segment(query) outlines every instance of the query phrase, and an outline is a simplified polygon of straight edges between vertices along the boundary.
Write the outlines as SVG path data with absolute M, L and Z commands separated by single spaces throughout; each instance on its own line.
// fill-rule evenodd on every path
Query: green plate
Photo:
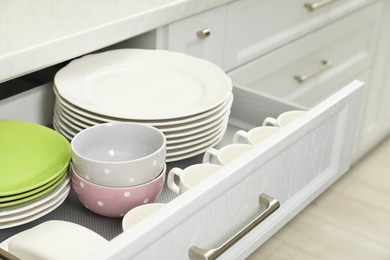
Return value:
M 0 197 L 10 196 L 28 191 L 39 187 L 53 180 L 67 169 L 71 158 L 71 150 L 69 142 L 59 133 L 47 127 L 32 123 L 19 121 L 5 120 L 0 120 Z
M 55 177 L 56 178 L 34 189 L 21 193 L 15 194 L 15 195 L 0 197 L 0 203 L 24 198 L 35 194 L 46 189 L 58 181 L 63 175 L 64 174 L 68 172 L 68 169 L 66 169 L 62 174 Z
M 68 176 L 68 172 L 65 172 L 56 182 L 47 188 L 39 192 L 27 197 L 24 197 L 24 198 L 11 201 L 3 202 L 5 203 L 0 203 L 0 208 L 16 205 L 30 201 L 34 199 L 42 196 L 46 194 L 54 189 L 62 183 Z

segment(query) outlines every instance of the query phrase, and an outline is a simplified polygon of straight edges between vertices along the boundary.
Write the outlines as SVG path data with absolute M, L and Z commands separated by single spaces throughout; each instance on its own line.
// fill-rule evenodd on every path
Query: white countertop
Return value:
M 159 27 L 169 23 L 232 1 L 233 0 L 112 0 L 108 1 L 96 0 L 3 0 L 0 4 L 0 83 L 26 74 L 82 55 L 124 40 Z

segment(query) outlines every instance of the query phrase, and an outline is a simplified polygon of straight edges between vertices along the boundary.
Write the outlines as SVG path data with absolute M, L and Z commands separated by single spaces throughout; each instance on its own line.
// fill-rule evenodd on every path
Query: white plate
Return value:
M 55 86 L 54 88 L 54 93 L 56 94 L 55 103 L 56 107 L 62 112 L 67 119 L 75 123 L 80 127 L 84 128 L 95 125 L 111 121 L 125 121 L 136 122 L 148 124 L 160 127 L 170 127 L 187 124 L 195 121 L 203 119 L 227 107 L 231 107 L 233 100 L 233 94 L 231 93 L 222 103 L 215 107 L 202 113 L 190 116 L 179 118 L 164 120 L 135 120 L 106 116 L 94 113 L 75 106 L 62 98 L 56 92 Z
M 180 155 L 194 151 L 195 151 L 199 150 L 203 148 L 210 147 L 211 144 L 215 143 L 216 140 L 220 140 L 223 136 L 225 132 L 226 128 L 217 135 L 202 142 L 189 146 L 181 148 L 173 149 L 168 149 L 167 147 L 167 157 L 173 157 L 179 155 Z
M 166 134 L 175 132 L 190 129 L 196 128 L 207 124 L 218 119 L 224 115 L 230 109 L 232 104 L 233 98 L 232 97 L 227 100 L 224 106 L 220 106 L 217 110 L 212 110 L 214 112 L 202 118 L 191 121 L 185 123 L 169 125 L 156 125 L 152 123 L 148 122 L 147 124 L 154 126 L 162 131 Z M 57 119 L 58 124 L 61 122 L 64 128 L 68 128 L 68 133 L 74 135 L 87 127 L 78 126 L 81 125 L 78 120 L 67 115 L 66 108 L 59 105 L 60 106 L 55 106 L 54 112 Z M 114 121 L 112 120 L 106 120 L 101 122 L 93 124 L 95 125 L 100 123 L 104 123 Z M 135 122 L 143 123 L 139 121 Z M 87 125 L 88 127 L 93 125 Z
M 223 133 L 224 133 L 226 127 L 224 125 L 217 130 L 213 132 L 208 135 L 204 136 L 200 138 L 185 142 L 178 143 L 174 144 L 167 145 L 167 146 L 169 149 L 169 151 L 180 149 L 184 149 L 189 147 L 203 143 L 217 136 L 219 136 Z
M 66 188 L 67 184 L 70 182 L 70 178 L 68 176 L 64 181 L 53 190 L 42 196 L 30 201 L 23 203 L 3 208 L 0 209 L 0 218 L 10 215 L 15 214 L 29 210 L 35 207 L 37 207 L 49 201 L 63 193 Z
M 127 119 L 144 120 L 152 120 L 171 119 L 189 116 L 204 112 L 219 105 L 230 95 L 232 88 L 231 79 L 218 67 L 210 62 L 180 53 L 162 50 L 122 49 L 95 54 L 91 54 L 72 61 L 58 72 L 55 77 L 54 82 L 60 96 L 74 105 L 89 111 L 102 115 Z
M 38 206 L 27 209 L 23 211 L 5 216 L 0 217 L 0 226 L 4 223 L 15 221 L 29 217 L 37 214 L 52 206 L 56 204 L 60 201 L 67 197 L 70 191 L 70 184 L 65 186 L 65 187 L 59 194 L 48 201 Z
M 210 123 L 206 123 L 196 127 L 188 129 L 180 130 L 169 132 L 165 132 L 164 129 L 161 129 L 166 137 L 168 143 L 171 138 L 176 140 L 178 143 L 180 138 L 186 138 L 190 136 L 198 134 L 208 130 L 212 128 L 217 130 L 220 126 L 225 124 L 226 118 L 228 118 L 230 114 L 230 110 L 223 112 L 225 113 L 217 117 L 212 119 Z M 70 140 L 79 132 L 70 126 L 66 124 L 60 116 L 58 116 L 56 110 L 53 117 L 53 125 L 57 131 L 64 135 L 68 139 Z
M 64 196 L 64 197 L 54 204 L 49 206 L 49 207 L 30 216 L 12 221 L 1 223 L 0 224 L 0 229 L 3 229 L 17 226 L 25 224 L 33 221 L 39 218 L 48 214 L 57 208 L 64 202 L 67 197 L 68 196 Z
M 204 146 L 196 150 L 194 149 L 184 150 L 180 152 L 177 152 L 175 155 L 169 156 L 166 157 L 166 162 L 171 162 L 183 160 L 189 158 L 203 153 L 208 149 L 216 145 L 222 140 L 223 136 L 222 134 L 219 139 L 215 139 L 215 141 L 213 142 L 211 142 Z

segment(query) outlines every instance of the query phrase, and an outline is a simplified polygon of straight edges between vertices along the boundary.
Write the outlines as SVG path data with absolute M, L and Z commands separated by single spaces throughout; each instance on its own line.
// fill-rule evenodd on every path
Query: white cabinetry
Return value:
M 246 130 L 259 125 L 266 116 L 276 116 L 284 111 L 303 108 L 309 110 L 304 115 L 243 155 L 194 188 L 171 200 L 160 210 L 125 232 L 119 234 L 106 245 L 92 254 L 88 259 L 188 259 L 190 255 L 195 256 L 194 247 L 206 249 L 218 248 L 216 255 L 224 259 L 243 259 L 249 255 L 348 170 L 351 162 L 356 131 L 359 133 L 359 147 L 361 155 L 375 142 L 364 137 L 369 131 L 370 114 L 379 115 L 371 122 L 390 121 L 390 111 L 377 112 L 375 102 L 382 92 L 390 96 L 388 67 L 380 73 L 381 85 L 386 74 L 386 89 L 374 84 L 378 66 L 377 57 L 384 53 L 390 57 L 386 44 L 382 44 L 377 54 L 378 33 L 385 1 L 364 0 L 324 1 L 329 4 L 315 10 L 309 11 L 303 0 L 238 0 L 225 5 L 171 24 L 133 39 L 131 47 L 163 48 L 183 52 L 212 61 L 223 68 L 235 81 L 234 99 L 228 131 L 220 145 L 231 143 L 233 134 L 240 129 Z M 183 167 L 200 161 L 198 157 L 168 165 Z M 276 199 L 281 207 L 268 207 L 267 196 Z M 358 129 L 359 111 L 364 112 L 364 119 Z M 388 44 L 390 40 L 388 31 L 380 37 Z M 390 65 L 386 58 L 381 58 L 381 64 Z M 296 76 L 301 76 L 302 84 L 296 80 Z M 389 103 L 383 96 L 380 103 Z M 368 84 L 362 83 L 353 79 L 360 79 Z M 4 103 L 4 112 L 9 108 Z M 263 221 L 263 214 L 269 215 Z M 120 44 L 115 47 L 126 47 Z
M 366 152 L 372 148 L 385 137 L 389 135 L 390 131 L 390 65 L 390 1 L 384 1 L 382 7 L 383 11 L 382 20 L 379 37 L 379 43 L 376 55 L 376 61 L 372 68 L 372 80 L 366 90 L 366 99 L 364 105 L 364 110 L 363 117 L 361 121 L 360 132 L 358 136 L 358 140 L 356 149 L 357 153 L 357 157 L 363 156 Z
M 329 1 L 285 0 L 243 0 L 233 2 L 228 5 L 227 14 L 226 49 L 226 58 L 225 65 L 228 69 L 232 69 L 238 65 L 251 60 L 260 55 L 275 49 L 316 29 L 345 15 L 369 2 L 365 0 L 341 1 Z M 315 2 L 321 2 L 326 3 L 323 5 L 316 5 Z
M 224 50 L 221 46 L 224 46 L 225 32 L 225 13 L 226 7 L 222 6 L 217 8 L 207 11 L 195 16 L 190 17 L 168 25 L 159 29 L 159 36 L 157 39 L 158 43 L 157 47 L 190 54 L 193 56 L 206 59 L 223 68 L 224 68 L 223 61 L 225 55 Z
M 249 151 L 223 168 L 205 181 L 171 201 L 166 206 L 137 225 L 116 237 L 110 243 L 91 255 L 90 259 L 188 259 L 190 255 L 196 255 L 190 248 L 197 247 L 205 249 L 217 248 L 227 243 L 227 247 L 212 256 L 219 256 L 223 259 L 243 259 L 264 242 L 324 190 L 349 169 L 354 135 L 358 118 L 357 110 L 360 104 L 362 91 L 362 82 L 353 82 L 323 102 L 311 109 L 305 114 L 261 144 L 255 146 Z M 263 118 L 259 111 L 265 114 L 277 114 L 292 107 L 278 101 L 247 90 L 235 89 L 235 96 L 229 132 L 233 133 L 238 129 L 242 128 L 242 124 L 236 126 L 234 122 L 246 122 L 248 126 L 255 126 Z M 270 216 L 256 225 L 251 226 L 249 232 L 239 240 L 228 242 L 232 237 L 238 237 L 237 232 L 253 220 L 261 216 L 268 205 L 266 200 L 258 198 L 262 193 L 278 200 L 280 204 L 280 209 L 272 208 L 267 212 Z M 226 142 L 232 142 L 228 132 Z M 207 259 L 200 257 L 195 259 Z
M 369 68 L 374 62 L 376 42 L 380 20 L 378 16 L 383 8 L 379 3 L 370 7 L 357 12 L 312 33 L 236 69 L 229 72 L 234 82 L 254 89 L 304 106 L 311 107 L 333 93 L 344 84 L 344 81 Z
M 312 107 L 339 89 L 352 79 L 358 79 L 363 73 L 368 80 L 362 107 L 362 115 L 359 125 L 359 133 L 354 154 L 354 161 L 361 157 L 385 135 L 376 135 L 374 130 L 384 127 L 377 125 L 382 113 L 378 111 L 377 101 L 381 98 L 384 74 L 378 75 L 376 71 L 379 67 L 378 44 L 385 37 L 381 34 L 389 35 L 381 29 L 386 2 L 377 0 L 313 1 L 295 0 L 291 1 L 281 0 L 238 0 L 212 10 L 174 23 L 158 30 L 157 47 L 185 53 L 210 60 L 220 66 L 229 73 L 236 85 L 242 85 L 305 107 Z M 215 39 L 210 37 L 209 41 L 196 41 L 202 46 L 193 50 L 186 46 L 193 46 L 194 40 L 197 30 L 219 24 L 223 21 L 224 26 L 216 26 Z M 186 29 L 192 33 L 182 35 L 170 33 L 173 29 L 184 32 Z M 201 26 L 188 26 L 193 24 L 201 24 Z M 371 77 L 370 72 L 378 76 Z M 372 134 L 376 138 L 369 138 Z

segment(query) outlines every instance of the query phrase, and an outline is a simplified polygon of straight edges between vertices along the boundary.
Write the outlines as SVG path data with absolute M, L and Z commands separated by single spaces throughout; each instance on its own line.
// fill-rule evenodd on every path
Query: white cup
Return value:
M 247 144 L 232 144 L 225 146 L 219 150 L 218 150 L 214 148 L 209 148 L 205 153 L 203 159 L 203 163 L 212 163 L 214 162 L 220 165 L 225 165 L 232 161 L 238 157 L 252 148 L 254 146 Z
M 148 216 L 165 206 L 165 204 L 163 203 L 148 203 L 136 207 L 132 209 L 126 213 L 122 220 L 122 230 L 125 231 L 129 229 L 141 221 Z
M 271 126 L 262 126 L 251 129 L 250 131 L 248 131 L 240 130 L 236 132 L 233 138 L 233 143 L 245 143 L 254 145 L 257 144 L 261 142 L 276 132 L 280 129 L 279 127 Z
M 194 164 L 184 169 L 184 170 L 176 167 L 171 169 L 167 177 L 167 184 L 168 188 L 178 195 L 180 195 L 208 177 L 214 173 L 218 170 L 222 168 L 222 166 L 214 164 Z M 179 186 L 175 181 L 175 176 L 179 177 Z
M 268 125 L 274 126 L 283 127 L 294 121 L 296 119 L 305 113 L 306 113 L 306 111 L 300 110 L 291 110 L 293 111 L 288 111 L 283 113 L 279 115 L 276 119 L 272 117 L 268 117 L 264 119 L 262 126 L 270 126 Z

